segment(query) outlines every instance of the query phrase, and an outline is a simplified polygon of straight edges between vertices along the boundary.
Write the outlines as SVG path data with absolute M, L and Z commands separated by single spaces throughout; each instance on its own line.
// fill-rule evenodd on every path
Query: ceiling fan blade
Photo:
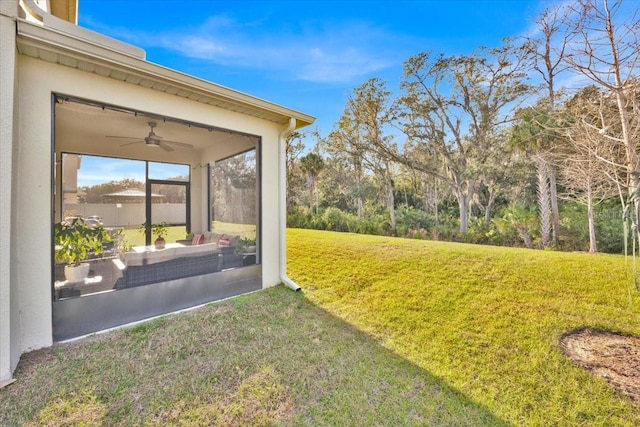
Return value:
M 174 141 L 164 140 L 161 142 L 171 144 L 179 147 L 193 149 L 193 145 L 185 143 Z
M 135 141 L 127 143 L 120 145 L 120 147 L 122 147 L 130 145 L 140 143 L 145 141 L 142 140 L 139 140 Z
M 158 144 L 159 147 L 164 150 L 170 152 L 174 151 L 174 149 L 165 143 L 166 142 L 160 141 Z
M 120 136 L 106 135 L 106 138 L 126 139 L 135 139 L 139 140 L 140 138 L 141 137 L 125 136 Z

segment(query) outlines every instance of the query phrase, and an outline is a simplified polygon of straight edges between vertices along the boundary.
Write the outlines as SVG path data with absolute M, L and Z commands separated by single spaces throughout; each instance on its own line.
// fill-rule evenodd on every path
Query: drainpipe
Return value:
M 279 221 L 280 242 L 279 249 L 280 271 L 280 280 L 287 286 L 295 291 L 300 291 L 302 288 L 287 276 L 286 267 L 286 224 L 287 220 L 286 179 L 286 138 L 295 130 L 296 124 L 296 118 L 290 117 L 288 127 L 282 131 L 279 136 Z

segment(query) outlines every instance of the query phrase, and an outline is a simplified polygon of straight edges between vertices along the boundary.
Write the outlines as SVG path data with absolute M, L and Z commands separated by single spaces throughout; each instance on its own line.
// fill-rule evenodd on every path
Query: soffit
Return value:
M 132 54 L 123 53 L 111 48 L 105 44 L 94 43 L 72 35 L 20 20 L 18 20 L 17 49 L 21 54 L 53 63 L 62 65 L 177 96 L 283 125 L 286 125 L 291 117 L 296 119 L 296 128 L 306 127 L 315 121 L 315 117 L 246 94 L 151 63 Z M 84 35 L 88 30 L 82 29 Z M 105 37 L 96 34 L 100 39 Z

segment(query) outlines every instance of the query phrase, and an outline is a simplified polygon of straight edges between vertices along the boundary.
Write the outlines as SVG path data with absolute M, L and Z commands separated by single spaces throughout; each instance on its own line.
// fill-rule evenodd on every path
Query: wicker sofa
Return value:
M 126 252 L 122 272 L 122 277 L 117 281 L 115 288 L 119 289 L 139 286 L 217 272 L 223 268 L 223 256 L 216 243 L 211 243 L 193 246 L 187 246 L 171 247 L 161 250 Z
M 235 268 L 243 266 L 243 258 L 241 254 L 236 253 L 236 248 L 241 237 L 241 235 L 221 233 L 206 231 L 202 233 L 195 233 L 192 239 L 188 240 L 183 240 L 177 241 L 183 244 L 193 246 L 200 246 L 213 243 L 217 244 L 218 246 L 221 257 L 221 269 Z

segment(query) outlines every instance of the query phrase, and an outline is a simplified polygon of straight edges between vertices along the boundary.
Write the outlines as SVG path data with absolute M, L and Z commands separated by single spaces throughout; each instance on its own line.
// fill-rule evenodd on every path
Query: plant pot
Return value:
M 164 249 L 165 247 L 166 242 L 164 238 L 157 238 L 155 241 L 155 248 L 158 249 Z
M 84 279 L 89 275 L 90 265 L 87 263 L 82 263 L 78 266 L 69 265 L 65 266 L 64 272 L 66 280 L 70 283 L 75 283 L 84 282 Z

